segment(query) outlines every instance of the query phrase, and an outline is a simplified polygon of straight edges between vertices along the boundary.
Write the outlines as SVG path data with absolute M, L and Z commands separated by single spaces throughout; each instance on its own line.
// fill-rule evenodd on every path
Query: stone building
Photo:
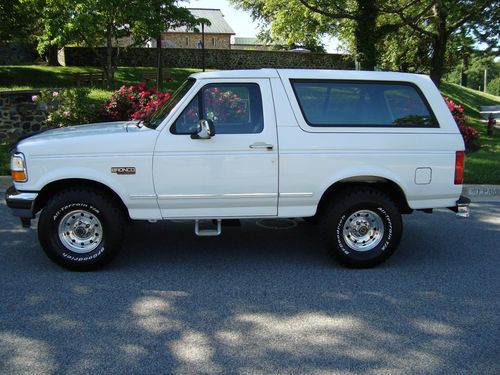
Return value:
M 204 25 L 204 37 L 206 49 L 231 49 L 231 36 L 235 34 L 233 30 L 226 21 L 220 9 L 188 8 L 193 15 L 198 18 L 204 18 L 210 20 L 211 26 Z M 179 27 L 162 33 L 161 39 L 161 44 L 163 48 L 201 48 L 202 44 L 202 40 L 201 25 L 198 25 L 198 33 L 185 27 Z M 148 43 L 148 47 L 156 47 L 156 40 L 153 40 Z

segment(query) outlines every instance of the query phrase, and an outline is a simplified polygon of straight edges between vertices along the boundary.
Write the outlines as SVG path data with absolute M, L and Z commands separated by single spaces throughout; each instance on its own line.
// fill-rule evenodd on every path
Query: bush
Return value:
M 145 83 L 140 83 L 136 86 L 131 86 L 127 88 L 125 85 L 114 92 L 110 98 L 106 100 L 101 111 L 101 115 L 102 119 L 110 121 L 143 120 L 150 118 L 153 113 L 171 97 L 169 92 L 162 93 L 155 88 L 148 89 Z
M 461 104 L 456 103 L 452 100 L 447 97 L 443 97 L 462 135 L 467 150 L 474 150 L 479 148 L 480 146 L 479 142 L 480 134 L 476 129 L 470 126 Z
M 51 127 L 61 127 L 81 124 L 90 123 L 96 120 L 95 106 L 91 102 L 88 95 L 90 91 L 88 88 L 70 88 L 72 89 L 53 90 L 45 89 L 41 91 L 40 95 L 33 95 L 32 101 L 38 103 L 41 108 L 46 110 L 48 115 L 45 124 Z
M 494 79 L 488 84 L 488 92 L 493 95 L 500 96 L 500 77 L 498 77 Z

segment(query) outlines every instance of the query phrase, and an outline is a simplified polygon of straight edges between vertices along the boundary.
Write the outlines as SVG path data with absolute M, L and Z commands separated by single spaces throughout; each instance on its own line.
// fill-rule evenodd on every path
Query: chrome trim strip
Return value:
M 17 192 L 11 194 L 7 193 L 6 198 L 6 200 L 18 201 L 31 202 L 35 201 L 38 195 L 38 193 L 23 192 Z
M 276 193 L 229 193 L 225 194 L 183 194 L 163 195 L 159 195 L 158 199 L 164 200 L 177 199 L 212 199 L 235 198 L 275 198 L 279 195 Z
M 189 199 L 211 199 L 234 198 L 274 198 L 278 196 L 278 193 L 228 193 L 224 194 L 187 194 L 155 195 L 130 195 L 130 199 L 153 199 L 157 198 L 161 200 Z M 315 194 L 311 192 L 297 192 L 295 193 L 289 192 L 287 193 L 279 193 L 279 197 L 288 198 L 311 197 Z
M 280 197 L 286 198 L 305 197 L 311 197 L 315 194 L 311 192 L 300 192 L 292 193 L 294 192 L 290 192 L 288 193 L 280 193 Z

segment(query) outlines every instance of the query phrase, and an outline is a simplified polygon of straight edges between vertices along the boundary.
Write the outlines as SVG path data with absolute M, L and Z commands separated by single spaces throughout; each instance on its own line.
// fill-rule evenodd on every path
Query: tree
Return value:
M 31 35 L 35 33 L 38 23 L 36 22 L 38 13 L 38 8 L 35 6 L 28 6 L 27 2 L 22 0 L 0 0 L 0 41 L 22 41 L 31 42 Z
M 143 3 L 138 0 L 129 0 L 125 2 L 118 0 L 47 0 L 43 12 L 45 26 L 39 44 L 39 49 L 49 45 L 63 46 L 70 43 L 82 44 L 88 46 L 101 61 L 106 78 L 108 88 L 114 88 L 114 73 L 117 66 L 113 60 L 113 41 L 118 41 L 121 37 L 131 35 L 131 29 L 136 21 L 143 18 L 145 10 Z M 103 56 L 99 47 L 105 45 L 105 52 Z
M 156 48 L 157 52 L 157 84 L 159 88 L 162 79 L 162 57 L 161 34 L 167 30 L 182 26 L 193 28 L 203 22 L 209 25 L 209 21 L 205 19 L 198 19 L 192 15 L 188 9 L 177 6 L 177 1 L 173 0 L 147 0 L 143 3 L 146 10 L 142 18 L 135 23 L 132 32 L 136 40 L 144 42 L 146 39 L 155 38 L 157 42 Z
M 459 62 L 451 68 L 449 73 L 444 77 L 448 82 L 460 83 L 464 86 L 477 90 L 477 89 L 484 90 L 484 72 L 486 68 L 488 71 L 488 81 L 490 82 L 496 78 L 500 78 L 500 63 L 495 61 L 495 56 L 491 52 L 472 50 L 468 56 L 468 65 L 466 66 Z M 466 82 L 463 80 L 464 75 L 467 77 Z
M 352 45 L 357 60 L 362 68 L 368 70 L 373 70 L 377 64 L 378 58 L 377 44 L 380 39 L 389 32 L 395 30 L 400 26 L 400 22 L 379 22 L 380 13 L 380 5 L 385 2 L 381 0 L 234 0 L 230 0 L 234 5 L 251 12 L 252 17 L 261 21 L 264 27 L 269 26 L 272 37 L 282 41 L 286 44 L 290 44 L 298 42 L 318 43 L 321 36 L 326 34 L 339 37 Z
M 498 39 L 498 28 L 486 27 L 487 20 L 498 16 L 499 6 L 499 1 L 483 0 L 387 0 L 386 4 L 381 9 L 384 13 L 396 15 L 401 22 L 407 26 L 423 40 L 429 44 L 430 56 L 430 76 L 438 86 L 445 71 L 445 63 L 448 44 L 453 35 L 457 33 L 462 29 L 475 29 L 486 34 L 484 38 L 488 38 L 495 32 Z

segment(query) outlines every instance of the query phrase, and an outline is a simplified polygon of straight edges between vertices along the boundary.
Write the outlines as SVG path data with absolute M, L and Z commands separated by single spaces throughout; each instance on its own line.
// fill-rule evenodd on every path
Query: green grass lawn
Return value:
M 0 91 L 7 90 L 22 90 L 46 88 L 60 88 L 75 87 L 73 73 L 80 73 L 101 72 L 100 68 L 92 67 L 55 67 L 30 65 L 28 66 L 0 66 Z M 119 67 L 115 74 L 116 89 L 123 85 L 135 85 L 143 80 L 144 73 L 156 72 L 156 69 L 151 67 Z M 160 89 L 167 91 L 173 91 L 192 73 L 200 71 L 199 69 L 170 68 L 165 70 L 171 71 L 172 76 L 172 80 L 163 84 Z M 91 91 L 90 96 L 94 101 L 99 102 L 103 101 L 111 95 L 112 91 L 106 89 L 103 83 L 93 87 Z M 149 83 L 154 86 L 154 81 Z
M 38 88 L 55 88 L 74 87 L 75 83 L 73 77 L 73 73 L 80 73 L 101 72 L 101 69 L 96 67 L 56 67 L 32 65 L 26 66 L 0 66 L 0 90 L 16 90 Z M 144 73 L 156 72 L 155 67 L 119 67 L 115 74 L 116 86 L 136 84 L 141 81 Z M 199 69 L 169 68 L 164 68 L 172 73 L 172 80 L 163 85 L 162 89 L 171 89 L 177 87 L 189 74 L 200 71 Z
M 500 184 L 500 131 L 496 130 L 493 137 L 487 137 L 486 132 L 486 123 L 480 118 L 479 109 L 480 105 L 500 105 L 500 98 L 453 84 L 443 83 L 440 88 L 441 93 L 462 104 L 471 123 L 481 134 L 481 150 L 467 155 L 466 161 L 465 182 L 471 184 Z M 90 67 L 52 67 L 31 65 L 29 66 L 0 66 L 0 90 L 14 90 L 46 88 L 57 88 L 74 87 L 73 73 L 94 72 L 99 72 L 100 68 Z M 119 67 L 116 73 L 116 87 L 123 85 L 134 85 L 141 81 L 144 73 L 149 72 L 155 72 L 155 68 L 147 67 Z M 199 71 L 198 69 L 190 69 L 170 68 L 173 79 L 163 85 L 162 90 L 175 90 L 191 73 Z M 102 102 L 110 96 L 112 92 L 102 87 L 93 87 L 90 96 L 96 102 Z M 6 145 L 0 145 L 0 174 L 8 174 L 9 162 Z
M 463 105 L 466 114 L 471 125 L 480 132 L 481 136 L 480 141 L 481 147 L 478 151 L 471 153 L 466 156 L 465 167 L 465 183 L 470 184 L 500 184 L 500 129 L 494 129 L 494 134 L 491 138 L 486 135 L 486 122 L 480 117 L 480 106 L 485 106 L 500 105 L 500 97 L 487 94 L 474 90 L 462 87 L 456 84 L 444 83 L 439 87 L 442 94 Z

